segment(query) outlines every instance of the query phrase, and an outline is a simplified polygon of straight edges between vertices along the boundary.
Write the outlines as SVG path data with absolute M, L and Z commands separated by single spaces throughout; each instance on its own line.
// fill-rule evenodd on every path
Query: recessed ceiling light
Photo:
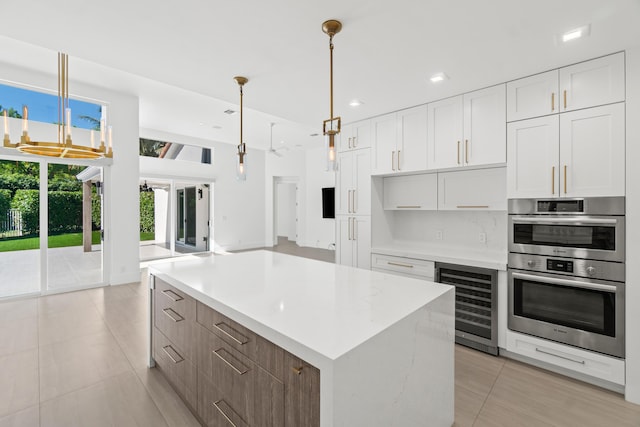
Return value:
M 285 142 L 286 141 L 282 140 L 281 139 L 280 144 L 285 144 Z
M 229 109 L 228 109 L 224 111 L 225 114 L 232 115 L 237 113 L 237 111 Z
M 567 42 L 573 40 L 589 35 L 590 31 L 590 25 L 586 25 L 581 27 L 573 29 L 562 34 L 561 39 L 563 42 Z
M 362 100 L 354 99 L 350 101 L 349 104 L 352 107 L 357 107 L 363 104 Z
M 435 74 L 430 77 L 430 81 L 433 83 L 438 83 L 448 79 L 447 75 L 441 72 Z
M 200 127 L 201 126 L 204 126 L 205 123 L 203 122 L 199 122 Z

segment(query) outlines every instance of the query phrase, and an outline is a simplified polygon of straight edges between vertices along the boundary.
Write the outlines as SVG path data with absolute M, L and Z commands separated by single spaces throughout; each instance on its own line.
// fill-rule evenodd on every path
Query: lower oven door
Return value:
M 595 280 L 517 270 L 509 270 L 508 292 L 509 304 L 508 327 L 512 330 L 618 357 L 624 358 L 624 283 Z

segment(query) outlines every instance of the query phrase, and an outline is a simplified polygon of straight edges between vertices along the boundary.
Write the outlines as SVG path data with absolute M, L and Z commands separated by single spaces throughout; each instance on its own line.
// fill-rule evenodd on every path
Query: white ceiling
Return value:
M 239 117 L 222 114 L 226 108 L 238 108 L 238 87 L 231 77 L 242 74 L 250 79 L 245 88 L 245 140 L 249 147 L 268 148 L 270 122 L 275 122 L 274 146 L 284 140 L 288 147 L 322 145 L 321 138 L 308 136 L 321 130 L 321 122 L 329 116 L 329 61 L 328 38 L 320 29 L 325 19 L 339 19 L 345 27 L 334 39 L 335 111 L 345 123 L 420 104 L 620 50 L 640 44 L 640 0 L 485 0 L 327 0 L 320 2 L 293 0 L 247 0 L 243 1 L 187 0 L 172 3 L 165 0 L 111 0 L 107 2 L 72 0 L 61 2 L 27 0 L 20 2 L 3 2 L 0 30 L 0 60 L 26 67 L 55 70 L 55 51 L 64 51 L 70 55 L 70 78 L 137 94 L 140 98 L 140 126 L 206 139 L 237 143 Z M 557 34 L 590 23 L 591 36 L 567 44 L 557 43 Z M 450 79 L 436 86 L 428 79 L 435 72 L 445 72 Z M 348 107 L 348 102 L 355 97 L 366 103 L 359 108 Z

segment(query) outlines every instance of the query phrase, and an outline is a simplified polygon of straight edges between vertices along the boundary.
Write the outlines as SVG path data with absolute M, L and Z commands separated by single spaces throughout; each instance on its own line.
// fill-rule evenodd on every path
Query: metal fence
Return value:
M 17 237 L 22 236 L 22 228 L 23 224 L 20 210 L 14 209 L 7 210 L 5 215 L 0 216 L 0 237 Z

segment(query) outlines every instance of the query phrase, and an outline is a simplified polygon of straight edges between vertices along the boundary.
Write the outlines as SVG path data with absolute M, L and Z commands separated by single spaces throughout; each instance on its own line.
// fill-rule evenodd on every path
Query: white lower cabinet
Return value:
M 625 364 L 624 360 L 587 351 L 527 335 L 507 330 L 507 344 L 506 349 L 510 352 L 581 374 L 586 375 L 620 385 L 625 385 Z
M 464 170 L 438 173 L 438 210 L 507 210 L 506 187 L 506 167 L 472 170 Z
M 343 216 L 341 215 L 336 217 L 336 229 L 338 245 L 336 247 L 336 264 L 345 265 L 367 269 L 371 268 L 370 262 L 371 244 L 371 222 L 369 216 Z
M 433 261 L 394 256 L 374 253 L 371 256 L 371 269 L 375 271 L 397 274 L 404 276 L 417 278 L 432 281 L 434 280 L 434 271 L 435 265 Z
M 433 173 L 430 174 L 422 174 L 401 176 L 387 177 L 383 178 L 383 186 L 384 210 L 437 210 L 437 174 Z

